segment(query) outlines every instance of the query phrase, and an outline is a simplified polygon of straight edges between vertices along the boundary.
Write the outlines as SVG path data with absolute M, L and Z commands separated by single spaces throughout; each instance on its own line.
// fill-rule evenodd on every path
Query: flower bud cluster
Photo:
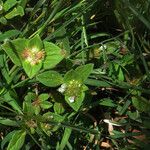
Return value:
M 78 95 L 79 95 L 82 89 L 82 85 L 79 81 L 75 80 L 72 80 L 67 83 L 62 84 L 60 88 L 58 88 L 58 91 L 61 93 L 63 93 L 70 98 L 67 99 L 71 102 L 69 103 L 73 103 Z
M 40 50 L 35 47 L 34 47 L 30 49 L 24 49 L 24 51 L 22 53 L 22 57 L 24 60 L 32 65 L 35 65 L 40 63 L 44 57 L 45 56 L 45 52 L 42 50 Z

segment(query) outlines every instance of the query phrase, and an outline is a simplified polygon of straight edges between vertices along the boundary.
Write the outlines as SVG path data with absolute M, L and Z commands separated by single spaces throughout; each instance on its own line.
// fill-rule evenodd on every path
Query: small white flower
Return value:
M 67 99 L 71 102 L 69 103 L 73 103 L 75 100 L 75 96 L 72 96 Z
M 60 93 L 64 93 L 66 89 L 67 85 L 66 84 L 62 84 L 60 88 L 58 88 L 58 90 Z
M 101 45 L 99 49 L 102 50 L 106 50 L 107 48 L 107 46 L 106 45 L 102 45 L 102 47 Z

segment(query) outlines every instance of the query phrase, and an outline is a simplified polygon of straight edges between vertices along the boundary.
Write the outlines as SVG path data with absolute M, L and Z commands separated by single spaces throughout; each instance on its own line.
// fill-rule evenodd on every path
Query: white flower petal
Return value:
M 64 93 L 66 89 L 67 85 L 66 84 L 62 84 L 60 88 L 58 88 L 58 90 L 60 93 Z
M 75 96 L 71 96 L 73 97 L 69 97 L 68 100 L 71 102 L 69 103 L 73 103 L 75 100 Z

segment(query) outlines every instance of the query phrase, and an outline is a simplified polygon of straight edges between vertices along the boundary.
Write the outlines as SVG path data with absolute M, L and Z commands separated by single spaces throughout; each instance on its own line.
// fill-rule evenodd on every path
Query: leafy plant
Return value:
M 149 84 L 150 78 L 149 43 L 149 0 L 136 1 L 126 0 L 113 1 L 95 0 L 83 0 L 79 1 L 63 0 L 54 0 L 50 1 L 44 0 L 4 0 L 0 2 L 0 67 L 0 143 L 1 149 L 14 150 L 20 150 L 39 149 L 43 150 L 84 149 L 148 149 L 150 136 L 149 132 L 150 126 L 150 105 Z

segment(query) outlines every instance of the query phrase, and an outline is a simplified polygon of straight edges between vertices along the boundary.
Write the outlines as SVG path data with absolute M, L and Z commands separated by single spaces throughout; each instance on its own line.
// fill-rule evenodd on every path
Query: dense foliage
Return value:
M 53 150 L 94 149 L 98 150 L 103 149 L 119 149 L 123 150 L 136 149 L 148 149 L 150 145 L 150 50 L 150 22 L 149 18 L 150 10 L 150 0 L 55 0 L 0 0 L 0 40 L 1 44 L 0 49 L 0 137 L 1 149 L 14 150 L 27 150 L 32 149 Z

